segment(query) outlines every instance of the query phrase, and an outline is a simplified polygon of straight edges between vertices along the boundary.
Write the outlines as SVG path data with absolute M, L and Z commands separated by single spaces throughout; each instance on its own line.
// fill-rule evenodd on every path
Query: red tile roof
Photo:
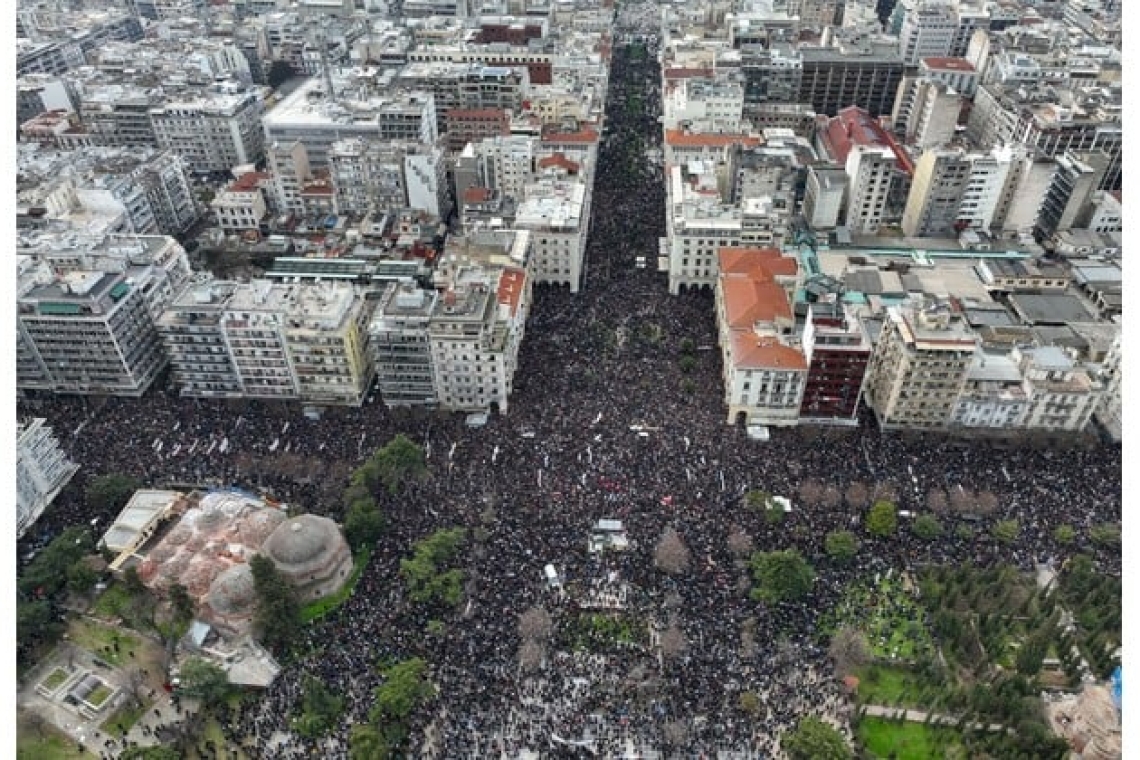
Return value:
M 525 271 L 516 267 L 505 267 L 500 276 L 497 291 L 497 299 L 500 304 L 508 305 L 512 316 L 516 314 L 525 284 Z
M 245 173 L 233 181 L 226 190 L 236 192 L 247 192 L 258 187 L 262 181 L 268 180 L 270 175 L 264 172 L 258 172 L 254 171 Z
M 948 70 L 954 70 L 967 72 L 971 72 L 975 71 L 975 67 L 967 59 L 959 57 L 928 57 L 921 60 L 929 69 Z
M 547 143 L 579 143 L 584 144 L 597 142 L 599 137 L 598 132 L 589 127 L 584 127 L 575 132 L 543 131 L 541 138 L 542 142 Z
M 760 276 L 793 277 L 798 273 L 798 264 L 796 258 L 783 256 L 779 249 L 769 248 L 724 246 L 718 250 L 719 271 L 724 274 L 756 274 Z
M 806 370 L 807 364 L 804 356 L 799 350 L 783 344 L 773 337 L 760 337 L 749 331 L 740 330 L 731 332 L 733 363 L 736 368 L 749 369 Z
M 721 148 L 739 144 L 745 147 L 755 147 L 763 144 L 763 138 L 755 136 L 732 134 L 691 133 L 676 129 L 666 130 L 665 143 L 672 147 L 698 147 Z
M 489 188 L 481 187 L 470 187 L 464 190 L 462 199 L 465 204 L 483 203 L 489 201 L 493 196 L 492 192 Z
M 856 146 L 888 148 L 893 152 L 901 167 L 912 175 L 915 166 L 894 138 L 884 130 L 880 123 L 865 110 L 856 106 L 851 106 L 839 111 L 836 117 L 829 119 L 822 135 L 825 146 L 837 163 L 844 164 L 852 148 Z
M 572 174 L 578 172 L 579 168 L 579 163 L 569 159 L 561 152 L 557 152 L 552 155 L 539 159 L 538 165 L 541 170 L 550 167 L 559 167 Z
M 786 345 L 773 335 L 763 335 L 756 332 L 757 325 L 770 325 L 774 328 L 794 323 L 794 317 L 786 292 L 775 281 L 770 265 L 787 271 L 779 252 L 772 249 L 754 249 L 727 247 L 717 252 L 720 269 L 719 282 L 730 339 L 733 365 L 737 368 L 794 370 L 807 369 L 806 359 L 799 349 Z

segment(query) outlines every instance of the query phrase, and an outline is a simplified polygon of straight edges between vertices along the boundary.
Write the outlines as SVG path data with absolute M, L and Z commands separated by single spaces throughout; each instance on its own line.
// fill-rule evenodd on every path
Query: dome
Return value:
M 222 615 L 241 615 L 251 610 L 255 601 L 255 591 L 253 577 L 248 564 L 241 563 L 229 567 L 215 578 L 208 593 L 207 600 L 211 608 Z
M 336 524 L 330 519 L 309 514 L 304 514 L 286 521 L 277 527 L 262 546 L 262 550 L 275 562 L 286 567 L 307 564 L 330 552 L 335 551 L 343 540 Z

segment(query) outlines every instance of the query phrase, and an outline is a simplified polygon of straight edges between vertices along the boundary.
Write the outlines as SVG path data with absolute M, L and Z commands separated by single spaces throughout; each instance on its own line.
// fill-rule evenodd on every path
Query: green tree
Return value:
M 994 538 L 1002 543 L 1008 544 L 1013 542 L 1017 538 L 1020 531 L 1020 527 L 1018 521 L 1012 519 L 999 521 L 992 527 L 992 534 Z
M 781 747 L 792 760 L 846 760 L 855 756 L 842 735 L 835 729 L 818 718 L 808 716 L 801 719 L 795 730 L 784 735 L 781 739 Z
M 1089 531 L 1089 538 L 1095 544 L 1103 546 L 1119 546 L 1121 543 L 1121 529 L 1119 524 L 1109 523 L 1093 526 Z
M 942 527 L 937 518 L 929 514 L 923 514 L 916 517 L 912 525 L 912 530 L 915 535 L 920 538 L 928 541 L 936 539 L 942 533 Z
M 302 683 L 302 712 L 293 722 L 293 728 L 301 735 L 312 739 L 326 734 L 334 728 L 344 709 L 344 698 L 332 693 L 321 680 L 311 675 L 306 674 Z
M 176 749 L 169 746 L 157 745 L 147 747 L 131 746 L 124 750 L 119 756 L 120 760 L 181 760 L 181 757 Z
M 440 603 L 453 606 L 461 602 L 464 577 L 462 570 L 448 566 L 454 562 L 459 548 L 466 541 L 466 531 L 462 528 L 453 528 L 439 531 L 413 545 L 413 557 L 401 560 L 400 570 L 409 590 L 409 598 L 418 603 Z
M 83 557 L 68 567 L 66 573 L 66 585 L 70 591 L 81 594 L 90 591 L 98 581 L 98 575 Z
M 754 553 L 751 559 L 751 566 L 756 586 L 752 589 L 751 596 L 754 600 L 776 603 L 800 599 L 810 591 L 815 578 L 815 571 L 794 548 L 780 551 Z
M 271 88 L 276 89 L 286 81 L 293 77 L 295 73 L 290 63 L 284 60 L 276 60 L 271 63 L 267 76 L 267 83 Z
M 122 474 L 115 473 L 95 477 L 88 484 L 85 490 L 86 504 L 94 510 L 104 513 L 117 512 L 123 508 L 138 489 L 142 487 L 142 482 L 133 477 Z
M 696 358 L 692 355 L 687 354 L 680 357 L 679 362 L 679 367 L 684 374 L 689 374 L 696 368 L 697 362 Z
M 429 473 L 423 449 L 402 434 L 399 434 L 374 454 L 370 463 L 377 477 L 392 494 L 396 494 L 407 483 L 421 479 Z
M 370 717 L 376 724 L 401 723 L 407 720 L 416 708 L 434 696 L 436 690 L 427 679 L 427 663 L 420 658 L 413 658 L 395 664 L 383 670 L 385 682 L 375 690 L 375 702 L 370 713 Z
M 382 534 L 383 530 L 383 518 L 375 500 L 369 497 L 353 502 L 349 507 L 346 514 L 344 526 L 344 531 L 347 541 L 354 549 L 358 549 L 375 544 Z
M 896 505 L 888 501 L 882 500 L 872 505 L 868 513 L 866 521 L 866 529 L 871 535 L 879 537 L 888 537 L 894 535 L 897 529 L 898 518 Z
M 290 650 L 302 628 L 301 608 L 294 589 L 280 573 L 272 561 L 259 553 L 251 559 L 250 567 L 258 600 L 255 621 L 265 645 L 276 652 L 286 652 Z
M 825 550 L 828 556 L 840 562 L 848 562 L 854 557 L 859 548 L 859 541 L 853 533 L 845 530 L 829 532 L 825 538 Z
M 353 724 L 349 739 L 349 751 L 351 760 L 387 760 L 391 755 L 386 741 L 377 728 L 371 724 Z
M 1036 676 L 1040 671 L 1047 653 L 1049 640 L 1042 630 L 1025 639 L 1018 650 L 1015 663 L 1017 672 L 1028 677 Z
M 1074 528 L 1070 525 L 1066 524 L 1062 524 L 1055 529 L 1053 533 L 1053 537 L 1056 542 L 1063 545 L 1069 545 L 1075 540 L 1076 534 Z
M 184 626 L 193 619 L 195 612 L 195 603 L 185 586 L 175 581 L 169 588 L 168 593 L 174 618 L 179 627 Z
M 181 681 L 180 688 L 186 694 L 199 698 L 204 707 L 218 706 L 225 702 L 235 689 L 222 668 L 199 657 L 190 657 L 183 662 L 179 672 Z
M 20 663 L 24 665 L 30 664 L 35 653 L 42 648 L 53 645 L 63 633 L 64 625 L 56 615 L 50 602 L 43 600 L 28 600 L 18 597 L 16 623 L 17 653 Z
M 68 570 L 94 550 L 89 531 L 84 528 L 74 526 L 66 529 L 43 549 L 25 569 L 18 583 L 18 588 L 25 593 L 52 596 L 61 591 L 68 580 Z

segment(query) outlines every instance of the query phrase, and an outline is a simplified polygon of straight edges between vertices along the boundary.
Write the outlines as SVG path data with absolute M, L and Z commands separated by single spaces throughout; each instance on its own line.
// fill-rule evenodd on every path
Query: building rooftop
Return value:
M 1068 294 L 1012 294 L 1008 299 L 1010 305 L 1021 320 L 1028 325 L 1048 324 L 1059 325 L 1071 322 L 1088 322 L 1095 321 L 1095 317 L 1077 296 Z

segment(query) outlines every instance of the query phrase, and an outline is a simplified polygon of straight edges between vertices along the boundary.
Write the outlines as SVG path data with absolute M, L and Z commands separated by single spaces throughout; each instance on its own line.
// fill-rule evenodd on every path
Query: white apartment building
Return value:
M 407 206 L 422 211 L 437 219 L 446 219 L 450 212 L 450 195 L 447 176 L 447 163 L 443 147 L 439 145 L 432 146 L 409 146 L 404 157 L 404 177 L 407 194 Z
M 338 207 L 344 212 L 362 214 L 371 209 L 380 210 L 405 207 L 409 202 L 404 179 L 404 160 L 407 144 L 365 140 L 358 138 L 350 138 L 332 143 L 328 156 L 330 176 L 336 191 Z
M 705 78 L 686 78 L 669 83 L 664 100 L 664 125 L 666 129 L 682 128 L 701 133 L 739 133 L 743 128 L 744 86 L 738 82 Z
M 184 396 L 295 399 L 318 404 L 361 405 L 373 377 L 372 361 L 367 349 L 367 326 L 372 306 L 352 284 L 344 282 L 285 284 L 260 280 L 245 284 L 214 282 L 194 284 L 184 290 L 158 321 L 159 332 L 171 362 L 174 380 Z
M 322 77 L 313 77 L 272 107 L 262 118 L 266 142 L 285 144 L 300 142 L 304 145 L 313 169 L 327 167 L 329 149 L 334 142 L 349 138 L 384 141 L 397 140 L 435 145 L 439 136 L 434 98 L 430 93 L 393 91 L 382 82 L 377 71 L 372 69 L 360 69 L 349 75 L 338 73 L 333 76 L 335 98 L 328 97 Z
M 946 304 L 892 306 L 888 308 L 887 315 L 867 369 L 864 397 L 876 415 L 882 429 L 942 429 L 952 422 L 952 415 L 977 350 L 977 339 L 960 314 L 951 312 Z
M 960 95 L 943 83 L 923 77 L 916 78 L 906 77 L 900 83 L 892 115 L 892 121 L 895 131 L 902 134 L 904 141 L 924 150 L 941 147 L 951 142 L 955 135 L 955 129 L 964 101 Z
M 1030 391 L 1017 363 L 1006 354 L 991 354 L 984 351 L 977 351 L 968 369 L 959 395 L 951 412 L 949 426 L 997 430 L 1017 430 L 1025 427 L 1030 407 Z
M 529 230 L 533 250 L 532 257 L 535 282 L 542 284 L 568 285 L 572 293 L 578 293 L 583 281 L 586 243 L 589 225 L 590 193 L 585 183 L 577 179 L 545 179 L 527 185 L 524 191 L 525 200 L 517 207 L 514 226 L 518 229 Z
M 813 166 L 808 168 L 803 209 L 804 218 L 813 229 L 822 230 L 834 229 L 839 220 L 846 191 L 847 175 L 843 169 Z
M 1031 401 L 1026 420 L 1026 427 L 1031 430 L 1080 432 L 1085 430 L 1102 400 L 1103 384 L 1085 367 L 1074 359 L 1062 348 L 1055 346 L 1042 346 L 1031 348 L 1015 348 L 1010 354 L 1018 363 L 1030 390 Z
M 988 231 L 999 219 L 1012 169 L 1022 156 L 1011 146 L 998 146 L 987 153 L 970 155 L 970 170 L 961 198 L 958 211 L 958 221 L 960 225 Z
M 430 351 L 439 408 L 452 411 L 485 412 L 494 409 L 506 415 L 516 367 L 518 350 L 523 338 L 531 297 L 531 283 L 524 270 L 518 267 L 506 267 L 496 270 L 461 267 L 435 303 L 429 326 Z
M 17 489 L 16 518 L 17 538 L 22 538 L 31 526 L 35 522 L 77 471 L 79 466 L 69 460 L 45 419 L 35 418 L 26 423 L 20 422 L 17 427 Z
M 848 177 L 848 198 L 845 224 L 853 234 L 873 234 L 878 230 L 886 210 L 894 174 L 898 166 L 896 155 L 889 147 L 854 145 L 846 157 L 845 170 Z
M 929 2 L 920 2 L 905 12 L 899 35 L 899 52 L 906 66 L 917 66 L 920 60 L 929 57 L 949 57 L 952 53 L 955 40 L 958 33 L 958 18 L 954 5 Z
M 475 152 L 484 158 L 486 169 L 486 187 L 499 190 L 504 196 L 520 201 L 525 197 L 525 188 L 534 178 L 536 157 L 540 140 L 532 136 L 523 135 L 488 137 L 475 145 Z
M 191 275 L 185 252 L 173 239 L 162 236 L 110 237 L 95 241 L 46 235 L 23 240 L 18 259 L 17 322 L 17 389 L 67 393 L 139 396 L 146 392 L 166 363 L 153 321 Z
M 250 230 L 258 230 L 269 214 L 269 208 L 263 188 L 271 183 L 270 174 L 255 171 L 245 173 L 229 185 L 219 190 L 210 204 L 219 227 L 227 232 L 238 233 Z
M 748 426 L 788 426 L 797 424 L 808 372 L 808 365 L 795 332 L 795 321 L 786 290 L 778 283 L 766 263 L 780 255 L 766 256 L 758 252 L 722 251 L 719 255 L 717 284 L 715 293 L 719 341 L 722 353 L 728 425 L 742 421 Z
M 739 206 L 725 201 L 718 186 L 717 176 L 714 165 L 692 160 L 684 165 L 674 165 L 669 168 L 667 208 L 666 244 L 669 258 L 669 293 L 677 295 L 682 287 L 715 286 L 717 279 L 717 255 L 720 247 L 741 245 L 742 239 L 742 211 Z
M 178 154 L 190 170 L 201 173 L 227 171 L 238 165 L 258 162 L 264 153 L 264 139 L 261 127 L 263 104 L 257 91 L 241 92 L 238 85 L 220 86 L 220 91 L 196 99 L 174 100 L 150 109 L 150 117 L 157 144 Z

